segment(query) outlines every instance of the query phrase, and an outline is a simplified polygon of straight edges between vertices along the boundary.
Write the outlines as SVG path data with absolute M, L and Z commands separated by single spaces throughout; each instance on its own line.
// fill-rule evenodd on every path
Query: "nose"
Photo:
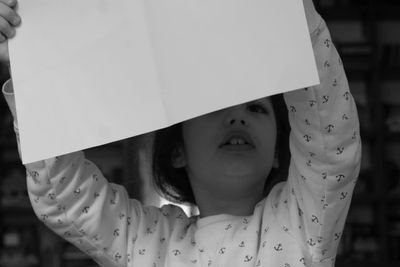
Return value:
M 244 105 L 239 105 L 227 109 L 225 110 L 226 112 L 224 120 L 226 126 L 247 126 L 248 122 L 248 117 L 247 119 L 246 111 Z

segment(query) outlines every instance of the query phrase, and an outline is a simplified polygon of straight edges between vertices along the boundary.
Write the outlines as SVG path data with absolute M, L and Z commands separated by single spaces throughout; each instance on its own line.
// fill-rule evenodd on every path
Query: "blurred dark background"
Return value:
M 327 22 L 335 44 L 343 60 L 352 92 L 358 105 L 363 143 L 363 159 L 360 177 L 356 187 L 345 230 L 341 240 L 336 265 L 341 267 L 350 266 L 400 266 L 400 0 L 314 0 L 317 10 Z M 12 124 L 12 119 L 4 100 L 0 96 L 0 266 L 7 267 L 62 267 L 85 266 L 97 266 L 82 253 L 46 229 L 33 213 L 27 196 L 25 180 L 25 170 L 19 159 Z M 140 199 L 147 204 L 161 205 L 161 201 L 153 191 L 148 180 L 148 149 L 151 144 L 151 134 L 136 137 L 86 150 L 87 157 L 96 163 L 111 181 L 124 184 L 132 197 Z M 3 65 L 0 69 L 0 81 L 2 85 L 8 77 L 8 69 Z

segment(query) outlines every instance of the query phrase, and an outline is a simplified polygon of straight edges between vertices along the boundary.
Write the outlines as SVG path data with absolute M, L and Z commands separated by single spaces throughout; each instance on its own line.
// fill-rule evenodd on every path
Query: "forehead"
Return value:
M 245 106 L 251 104 L 261 104 L 268 108 L 273 110 L 272 99 L 271 97 L 265 97 L 261 98 L 244 103 L 232 106 L 231 106 L 221 109 L 205 114 L 201 115 L 197 117 L 192 118 L 182 122 L 183 126 L 184 125 L 193 121 L 195 121 L 198 119 L 204 119 L 215 114 L 217 114 L 225 110 L 240 106 Z
M 240 106 L 245 106 L 251 104 L 261 104 L 267 107 L 271 107 L 272 109 L 272 99 L 269 97 L 264 97 L 262 98 L 261 98 L 250 101 L 240 104 L 227 107 L 220 110 L 214 111 L 217 112 L 223 110 L 225 110 Z M 212 112 L 209 114 L 213 113 L 215 112 Z
M 261 98 L 247 102 L 248 103 L 244 103 L 244 104 L 255 103 L 270 104 L 272 104 L 271 99 L 270 97 L 264 97 L 262 98 Z

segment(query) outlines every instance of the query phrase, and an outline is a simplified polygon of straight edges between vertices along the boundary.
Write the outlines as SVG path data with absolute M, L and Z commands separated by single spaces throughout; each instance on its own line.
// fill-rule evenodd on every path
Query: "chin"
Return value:
M 226 165 L 223 172 L 226 176 L 235 177 L 241 177 L 239 178 L 247 177 L 251 177 L 255 176 L 255 174 L 254 167 L 247 164 L 239 163 L 232 163 Z

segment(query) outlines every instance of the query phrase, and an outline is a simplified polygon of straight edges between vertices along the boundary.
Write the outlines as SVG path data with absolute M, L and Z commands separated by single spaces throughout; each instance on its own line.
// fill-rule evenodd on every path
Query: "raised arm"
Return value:
M 308 249 L 314 262 L 334 261 L 338 244 L 340 239 L 349 207 L 354 186 L 359 172 L 361 153 L 361 145 L 358 116 L 354 100 L 350 92 L 342 62 L 333 43 L 329 32 L 323 19 L 316 12 L 308 11 L 308 19 L 316 62 L 320 79 L 320 85 L 294 91 L 284 95 L 289 112 L 289 119 L 291 127 L 290 142 L 290 148 L 292 156 L 287 184 L 280 192 L 275 204 L 282 208 L 277 212 L 282 224 L 289 227 L 289 232 L 304 242 L 304 246 Z M 313 9 L 311 0 L 307 1 L 308 7 Z M 315 29 L 310 26 L 310 21 L 316 25 Z
M 76 246 L 89 255 L 102 266 L 126 266 L 127 262 L 139 262 L 149 267 L 158 255 L 132 255 L 141 249 L 145 249 L 149 246 L 154 246 L 161 238 L 168 238 L 172 230 L 178 235 L 188 222 L 182 210 L 176 207 L 166 206 L 161 210 L 154 207 L 144 207 L 137 201 L 129 198 L 124 187 L 114 184 L 108 183 L 98 168 L 84 156 L 82 151 L 48 159 L 25 165 L 27 172 L 27 187 L 32 206 L 38 218 L 56 233 Z M 14 126 L 19 147 L 18 128 L 12 84 L 10 79 L 3 87 L 3 93 L 14 117 Z M 174 229 L 170 226 L 177 217 L 179 222 Z M 151 227 L 152 235 L 147 232 Z
M 62 237 L 77 246 L 82 250 L 95 258 L 99 263 L 114 264 L 119 260 L 119 255 L 126 255 L 127 237 L 131 237 L 136 234 L 133 226 L 128 233 L 128 221 L 136 222 L 139 211 L 130 202 L 124 189 L 115 185 L 108 184 L 98 168 L 92 163 L 84 158 L 83 151 L 69 154 L 25 165 L 27 172 L 27 187 L 32 206 L 38 218 L 50 228 Z M 3 92 L 14 118 L 14 126 L 17 136 L 17 140 L 19 145 L 17 122 L 12 84 L 10 79 L 3 88 Z M 103 253 L 107 249 L 107 254 Z M 123 213 L 124 217 L 120 218 Z

